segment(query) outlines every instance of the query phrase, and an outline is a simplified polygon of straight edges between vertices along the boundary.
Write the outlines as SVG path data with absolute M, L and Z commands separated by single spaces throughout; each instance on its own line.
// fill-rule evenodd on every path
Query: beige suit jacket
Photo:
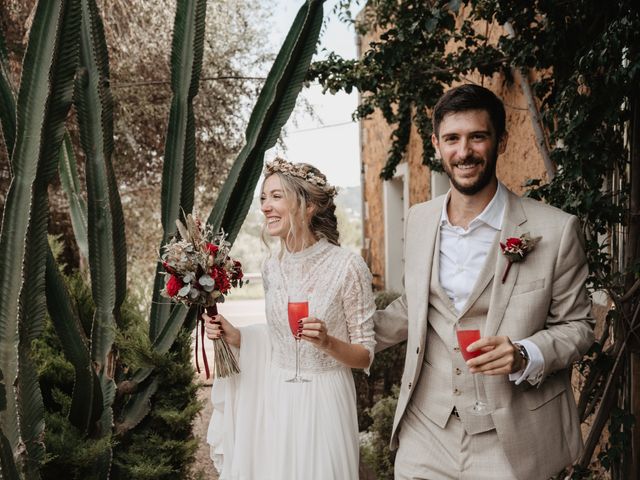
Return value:
M 484 383 L 488 399 L 496 407 L 492 416 L 498 436 L 518 477 L 522 479 L 547 478 L 573 462 L 582 448 L 579 419 L 570 385 L 571 365 L 585 353 L 594 341 L 590 302 L 585 287 L 588 271 L 581 232 L 577 218 L 538 201 L 519 197 L 509 191 L 500 237 L 501 242 L 528 232 L 533 237 L 542 237 L 533 251 L 521 262 L 513 264 L 504 284 L 500 281 L 507 265 L 507 258 L 500 253 L 493 273 L 494 279 L 484 335 L 505 335 L 514 340 L 529 339 L 538 346 L 544 357 L 543 380 L 535 387 L 526 382 L 517 386 L 505 376 L 485 376 Z M 408 339 L 406 358 L 391 440 L 392 449 L 398 447 L 397 433 L 421 371 L 428 324 L 427 313 L 430 275 L 433 262 L 440 258 L 434 250 L 445 195 L 410 208 L 406 224 L 404 294 L 384 310 L 375 313 L 377 351 Z

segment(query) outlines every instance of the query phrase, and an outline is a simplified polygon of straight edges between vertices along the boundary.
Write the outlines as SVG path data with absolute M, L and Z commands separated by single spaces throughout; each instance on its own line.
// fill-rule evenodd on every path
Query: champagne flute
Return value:
M 291 331 L 295 339 L 296 355 L 295 375 L 293 378 L 286 380 L 286 382 L 293 383 L 302 383 L 309 382 L 310 380 L 302 377 L 300 374 L 299 367 L 300 361 L 299 356 L 301 328 L 299 324 L 299 320 L 309 316 L 309 300 L 307 296 L 303 294 L 290 294 L 288 297 L 288 320 Z
M 468 346 L 481 338 L 481 334 L 479 329 L 471 328 L 463 328 L 458 322 L 456 325 L 456 335 L 461 353 L 465 361 L 467 361 L 480 355 L 485 352 L 479 350 L 472 352 L 467 351 Z M 493 408 L 481 397 L 477 377 L 480 374 L 473 374 L 474 385 L 475 389 L 475 403 L 474 404 L 464 409 L 468 414 L 480 416 L 489 414 L 493 412 Z

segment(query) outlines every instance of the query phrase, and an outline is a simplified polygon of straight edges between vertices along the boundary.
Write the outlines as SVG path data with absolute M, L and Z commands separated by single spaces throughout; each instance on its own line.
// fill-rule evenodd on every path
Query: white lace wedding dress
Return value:
M 222 480 L 356 480 L 358 476 L 358 433 L 355 390 L 351 370 L 304 340 L 300 342 L 300 362 L 302 375 L 312 381 L 306 383 L 289 383 L 285 381 L 295 374 L 295 341 L 288 324 L 287 311 L 287 293 L 294 286 L 309 293 L 309 314 L 326 322 L 329 334 L 345 341 L 364 345 L 372 360 L 375 343 L 372 318 L 375 308 L 371 286 L 371 275 L 362 258 L 322 239 L 311 247 L 296 253 L 285 252 L 281 259 L 274 255 L 266 261 L 263 270 L 267 324 L 243 328 L 239 358 L 241 373 L 233 378 L 215 381 L 212 390 L 213 413 L 208 436 L 213 458 Z

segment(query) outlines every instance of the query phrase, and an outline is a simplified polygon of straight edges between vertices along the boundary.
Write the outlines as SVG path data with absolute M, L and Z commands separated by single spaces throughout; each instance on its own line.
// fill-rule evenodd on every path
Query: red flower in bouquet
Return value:
M 218 246 L 213 244 L 213 243 L 208 242 L 205 244 L 205 248 L 209 253 L 209 254 L 214 256 L 218 254 L 219 248 Z
M 166 287 L 166 291 L 169 296 L 173 298 L 177 295 L 180 290 L 184 285 L 182 281 L 179 277 L 174 274 L 171 274 L 167 282 Z
M 201 221 L 192 213 L 185 217 L 185 223 L 176 220 L 178 234 L 162 247 L 161 261 L 166 274 L 166 282 L 161 294 L 175 303 L 181 303 L 189 307 L 197 305 L 199 309 L 198 322 L 203 343 L 202 352 L 207 378 L 209 378 L 209 370 L 204 347 L 204 325 L 201 314 L 204 309 L 211 316 L 217 315 L 216 303 L 224 301 L 224 296 L 228 294 L 232 287 L 242 287 L 244 283 L 240 262 L 229 257 L 230 244 L 224 232 L 218 233 L 214 231 L 211 225 Z M 214 366 L 214 377 L 225 377 L 239 371 L 236 361 L 229 347 L 222 338 L 214 340 L 214 352 L 216 359 Z M 198 335 L 196 335 L 196 366 L 199 373 L 198 354 Z
M 243 279 L 244 275 L 242 270 L 242 266 L 240 261 L 235 260 L 233 263 L 234 263 L 232 276 L 231 277 L 232 283 Z
M 174 269 L 166 262 L 162 262 L 165 270 L 167 272 L 170 274 L 174 274 L 176 273 Z
M 513 263 L 523 261 L 527 255 L 531 252 L 542 237 L 531 237 L 529 233 L 525 233 L 519 237 L 510 237 L 506 239 L 505 243 L 500 242 L 500 247 L 503 254 L 507 257 L 508 263 L 502 278 L 502 283 L 505 283 L 508 274 Z
M 223 294 L 227 294 L 231 287 L 231 283 L 228 276 L 226 271 L 222 268 L 216 266 L 212 268 L 211 275 L 214 279 L 216 288 Z

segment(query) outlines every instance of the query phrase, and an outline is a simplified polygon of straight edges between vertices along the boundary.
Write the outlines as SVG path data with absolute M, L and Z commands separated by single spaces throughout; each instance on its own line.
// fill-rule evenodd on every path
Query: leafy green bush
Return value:
M 138 309 L 136 299 L 129 296 L 122 307 L 121 326 L 116 339 L 119 355 L 119 370 L 115 372 L 116 382 L 122 380 L 126 372 L 143 366 L 154 365 L 161 385 L 152 400 L 151 411 L 136 428 L 123 435 L 115 434 L 93 439 L 85 436 L 69 423 L 68 418 L 74 382 L 74 369 L 64 356 L 60 342 L 51 322 L 47 319 L 45 331 L 34 343 L 34 359 L 37 366 L 45 407 L 47 457 L 41 473 L 43 479 L 65 478 L 82 480 L 95 478 L 94 466 L 109 448 L 113 450 L 112 479 L 165 480 L 189 477 L 189 470 L 194 460 L 198 442 L 192 434 L 193 423 L 202 406 L 197 398 L 197 385 L 194 381 L 195 373 L 191 363 L 191 336 L 188 327 L 180 333 L 173 347 L 167 355 L 154 354 L 147 335 L 148 324 Z M 81 274 L 76 273 L 64 278 L 85 331 L 90 331 L 94 307 L 89 286 Z M 125 402 L 120 397 L 114 406 L 114 415 L 118 415 Z
M 393 480 L 393 469 L 396 452 L 389 449 L 389 440 L 391 436 L 395 411 L 399 393 L 399 386 L 394 384 L 391 395 L 383 397 L 370 409 L 368 409 L 368 413 L 372 419 L 372 424 L 367 431 L 361 433 L 360 441 L 361 459 L 375 474 L 377 480 Z
M 406 349 L 406 341 L 377 353 L 368 376 L 362 370 L 354 371 L 354 377 L 357 395 L 358 422 L 360 431 L 365 431 L 371 425 L 373 420 L 367 412 L 380 399 L 391 394 L 393 385 L 399 384 L 402 374 Z M 399 293 L 388 291 L 381 291 L 376 294 L 375 300 L 377 309 L 382 310 L 399 297 Z

